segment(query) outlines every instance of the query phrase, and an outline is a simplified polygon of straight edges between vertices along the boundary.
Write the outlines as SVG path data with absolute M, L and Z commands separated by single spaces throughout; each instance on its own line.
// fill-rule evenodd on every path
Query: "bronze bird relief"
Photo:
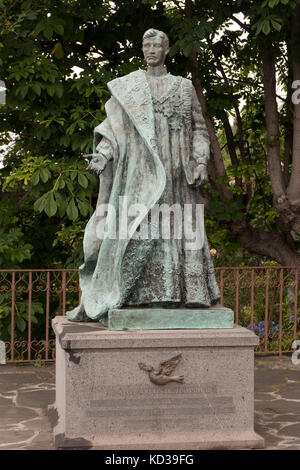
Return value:
M 150 381 L 158 385 L 164 385 L 172 381 L 180 383 L 184 383 L 184 375 L 178 376 L 169 376 L 174 370 L 181 359 L 183 355 L 179 354 L 179 355 L 175 356 L 170 359 L 160 363 L 159 370 L 155 372 L 154 368 L 143 363 L 138 363 L 140 369 L 147 371 L 149 374 Z

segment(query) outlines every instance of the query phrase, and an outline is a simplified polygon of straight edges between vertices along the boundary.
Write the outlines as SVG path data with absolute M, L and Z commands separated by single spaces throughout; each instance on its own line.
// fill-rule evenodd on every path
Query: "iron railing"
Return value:
M 55 340 L 51 325 L 51 319 L 57 315 L 64 315 L 78 304 L 81 295 L 78 282 L 78 269 L 33 269 L 31 270 L 0 270 L 0 339 L 6 342 L 7 362 L 55 361 Z M 253 330 L 261 338 L 257 353 L 265 353 L 281 354 L 292 351 L 292 344 L 296 339 L 300 339 L 299 326 L 300 312 L 299 281 L 300 267 L 294 266 L 283 267 L 277 266 L 265 266 L 261 267 L 215 267 L 216 276 L 221 292 L 221 303 L 235 311 L 235 323 Z

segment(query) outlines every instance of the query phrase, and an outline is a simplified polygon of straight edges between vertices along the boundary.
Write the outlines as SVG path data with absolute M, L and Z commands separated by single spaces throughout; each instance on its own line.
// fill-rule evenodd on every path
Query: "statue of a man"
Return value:
M 129 306 L 166 307 L 209 307 L 217 303 L 220 298 L 220 291 L 215 279 L 214 269 L 205 232 L 203 242 L 199 249 L 186 250 L 184 237 L 171 237 L 167 239 L 162 236 L 161 220 L 156 228 L 159 236 L 146 238 L 137 236 L 142 223 L 145 219 L 150 227 L 153 222 L 149 214 L 154 205 L 183 206 L 187 204 L 195 206 L 200 203 L 198 187 L 207 181 L 207 163 L 209 156 L 209 139 L 201 108 L 191 81 L 182 77 L 169 74 L 164 64 L 169 48 L 168 36 L 160 31 L 151 28 L 143 35 L 143 51 L 148 71 L 139 70 L 109 82 L 108 87 L 112 95 L 106 104 L 107 119 L 95 128 L 94 149 L 88 169 L 100 175 L 100 186 L 97 207 L 86 227 L 84 238 L 84 263 L 80 268 L 80 286 L 82 291 L 81 304 L 66 315 L 68 319 L 76 321 L 99 321 L 106 324 L 109 309 Z M 125 228 L 116 227 L 116 219 L 119 220 L 125 198 L 128 209 L 138 204 L 146 210 L 138 216 L 129 214 L 125 219 L 127 237 L 119 235 Z M 105 237 L 99 237 L 99 227 L 105 225 Z M 107 203 L 107 213 L 101 210 Z

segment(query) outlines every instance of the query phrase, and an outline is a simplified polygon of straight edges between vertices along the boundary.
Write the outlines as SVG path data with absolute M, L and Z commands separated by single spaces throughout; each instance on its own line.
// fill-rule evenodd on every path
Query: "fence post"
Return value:
M 13 270 L 12 275 L 12 279 L 11 288 L 12 292 L 11 297 L 11 359 L 13 362 L 14 358 L 14 324 L 15 304 L 15 273 Z

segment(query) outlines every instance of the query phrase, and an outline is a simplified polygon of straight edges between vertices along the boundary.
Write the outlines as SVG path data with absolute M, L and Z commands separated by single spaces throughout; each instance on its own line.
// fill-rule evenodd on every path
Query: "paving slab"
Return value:
M 39 388 L 41 389 L 22 390 L 18 393 L 17 402 L 17 407 L 25 406 L 33 408 L 40 408 L 42 409 L 45 403 L 50 403 L 54 402 L 55 398 L 55 389 L 48 390 L 50 389 L 43 389 Z M 42 384 L 46 386 L 46 384 Z
M 0 450 L 54 450 L 52 436 L 52 430 L 48 414 L 48 405 L 54 403 L 55 397 L 55 365 L 51 364 L 43 367 L 37 367 L 33 365 L 17 365 L 7 364 L 0 366 Z M 255 362 L 255 431 L 265 438 L 266 450 L 300 450 L 300 365 L 292 365 L 291 356 L 285 356 L 281 357 L 272 356 L 268 357 L 256 357 Z
M 274 357 L 257 357 L 255 363 L 256 363 L 255 374 L 255 430 L 265 438 L 266 449 L 273 450 L 300 450 L 300 365 L 293 364 L 290 356 L 284 356 L 280 358 Z
M 12 365 L 9 364 L 0 366 L 0 450 L 49 450 L 53 449 L 52 436 L 52 431 L 47 413 L 48 405 L 54 401 L 55 397 L 55 368 L 54 364 L 43 367 L 37 367 L 33 365 Z

